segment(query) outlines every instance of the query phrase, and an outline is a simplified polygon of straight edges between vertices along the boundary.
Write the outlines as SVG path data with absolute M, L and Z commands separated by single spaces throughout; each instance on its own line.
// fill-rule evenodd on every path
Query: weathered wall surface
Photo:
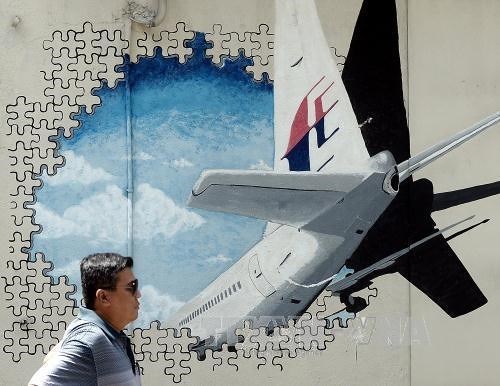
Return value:
M 471 2 L 467 1 L 411 1 L 409 8 L 410 15 L 409 24 L 410 109 L 409 113 L 412 138 L 412 151 L 417 151 L 498 110 L 500 76 L 498 71 L 500 41 L 500 28 L 494 21 L 499 16 L 500 6 L 496 1 Z M 498 221 L 495 217 L 499 207 L 499 196 L 489 198 L 437 213 L 433 216 L 438 224 L 444 224 L 459 218 L 475 214 L 478 221 L 491 218 L 489 223 L 464 237 L 455 238 L 450 243 L 488 299 L 488 303 L 474 312 L 456 319 L 447 318 L 415 289 L 411 291 L 411 314 L 425 317 L 430 338 L 430 345 L 412 345 L 412 380 L 417 384 L 463 384 L 474 382 L 493 385 L 499 374 L 493 355 L 500 340 L 494 332 L 498 321 L 498 253 L 494 241 L 498 232 Z M 421 174 L 433 181 L 436 192 L 444 192 L 498 181 L 498 125 L 458 151 L 449 155 L 432 165 Z
M 0 377 L 0 385 L 26 384 L 52 345 L 61 337 L 67 322 L 73 318 L 71 294 L 75 282 L 68 272 L 58 272 L 59 278 L 51 279 L 45 270 L 51 267 L 39 256 L 34 260 L 34 252 L 45 252 L 47 262 L 55 258 L 44 250 L 32 250 L 31 262 L 23 262 L 29 255 L 24 249 L 33 245 L 29 234 L 38 230 L 31 207 L 23 208 L 23 203 L 35 201 L 38 172 L 48 173 L 63 162 L 51 137 L 60 126 L 69 138 L 78 124 L 74 115 L 82 107 L 90 116 L 104 106 L 96 94 L 104 79 L 108 85 L 123 84 L 126 73 L 115 66 L 124 64 L 122 55 L 128 54 L 133 64 L 153 55 L 155 45 L 183 64 L 193 52 L 182 44 L 193 38 L 194 31 L 205 32 L 205 40 L 215 44 L 205 52 L 217 66 L 222 60 L 220 55 L 235 56 L 241 47 L 244 57 L 254 57 L 254 64 L 245 64 L 249 79 L 266 80 L 266 71 L 272 80 L 272 53 L 274 6 L 270 1 L 168 1 L 165 16 L 159 26 L 148 28 L 131 22 L 123 13 L 126 1 L 91 1 L 80 3 L 65 1 L 13 1 L 2 4 L 0 39 L 3 58 L 0 77 L 0 161 L 4 167 L 0 169 L 0 255 L 2 270 L 0 361 L 4 370 Z M 500 266 L 496 258 L 495 235 L 499 232 L 495 217 L 499 212 L 499 198 L 495 196 L 433 216 L 439 227 L 475 213 L 479 220 L 491 218 L 490 222 L 450 243 L 490 302 L 481 309 L 453 320 L 397 274 L 376 278 L 375 289 L 363 294 L 371 304 L 343 329 L 336 321 L 333 328 L 325 328 L 324 315 L 340 306 L 325 293 L 310 307 L 311 321 L 306 318 L 295 329 L 283 330 L 283 337 L 255 339 L 250 347 L 269 347 L 266 353 L 249 350 L 249 346 L 240 346 L 238 353 L 223 352 L 200 362 L 186 350 L 189 339 L 173 338 L 157 324 L 134 331 L 137 357 L 144 368 L 144 384 L 164 384 L 173 380 L 188 384 L 218 384 L 223 381 L 247 384 L 303 383 L 334 384 L 494 384 L 499 374 L 495 361 L 495 326 L 500 319 L 498 298 Z M 500 46 L 498 19 L 500 6 L 496 1 L 399 1 L 398 8 L 401 58 L 413 154 L 498 110 Z M 493 129 L 426 169 L 420 176 L 432 179 L 436 193 L 498 181 L 498 128 Z M 347 3 L 340 1 L 316 1 L 328 42 L 345 57 L 361 1 Z M 276 351 L 281 342 L 288 342 L 288 350 Z M 126 127 L 126 105 L 120 123 Z

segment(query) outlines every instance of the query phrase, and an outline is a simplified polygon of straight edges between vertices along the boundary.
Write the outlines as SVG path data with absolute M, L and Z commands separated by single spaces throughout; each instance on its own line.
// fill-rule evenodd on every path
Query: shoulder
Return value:
M 30 382 L 35 385 L 65 385 L 70 386 L 93 385 L 97 385 L 97 378 L 95 362 L 92 350 L 86 340 L 78 339 L 79 336 L 91 336 L 82 329 L 72 339 L 70 335 L 65 336 L 64 340 L 53 349 L 46 358 L 43 365 L 35 374 Z
M 69 326 L 62 343 L 62 347 L 66 347 L 68 345 L 72 345 L 78 342 L 82 345 L 91 348 L 95 346 L 100 344 L 104 344 L 107 340 L 106 336 L 100 327 L 90 322 L 84 321 L 78 321 L 74 322 Z

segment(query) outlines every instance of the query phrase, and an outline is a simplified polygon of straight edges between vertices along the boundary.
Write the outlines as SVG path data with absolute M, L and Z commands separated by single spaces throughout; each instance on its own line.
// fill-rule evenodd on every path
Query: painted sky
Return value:
M 243 69 L 250 63 L 248 59 L 226 60 L 222 67 L 217 67 L 205 56 L 205 42 L 202 34 L 198 34 L 193 44 L 194 56 L 181 66 L 175 58 L 163 58 L 159 52 L 154 58 L 142 58 L 138 63 L 125 66 L 130 84 L 133 138 L 134 230 L 134 245 L 135 271 L 141 282 L 142 294 L 142 314 L 138 325 L 147 325 L 153 319 L 165 320 L 168 314 L 195 295 L 231 265 L 261 237 L 265 223 L 254 219 L 187 208 L 185 204 L 192 187 L 202 170 L 211 168 L 266 169 L 273 165 L 273 87 L 267 82 L 255 82 Z M 82 124 L 71 140 L 61 140 L 61 151 L 67 162 L 54 177 L 44 177 L 44 186 L 37 194 L 36 221 L 44 227 L 42 233 L 34 237 L 33 251 L 43 251 L 54 264 L 53 275 L 67 274 L 73 282 L 79 284 L 78 262 L 83 256 L 100 251 L 127 252 L 127 208 L 126 188 L 127 184 L 125 82 L 120 82 L 114 90 L 104 87 L 97 92 L 103 103 L 90 115 L 83 113 L 78 117 Z

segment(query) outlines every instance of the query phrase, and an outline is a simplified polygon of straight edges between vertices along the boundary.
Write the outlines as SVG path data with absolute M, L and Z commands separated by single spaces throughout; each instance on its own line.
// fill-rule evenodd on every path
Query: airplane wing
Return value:
M 397 262 L 399 258 L 407 254 L 416 248 L 426 243 L 430 240 L 440 235 L 450 229 L 460 224 L 473 218 L 472 216 L 466 219 L 465 219 L 433 233 L 426 237 L 380 260 L 373 264 L 350 275 L 343 279 L 336 281 L 333 279 L 331 283 L 326 288 L 335 293 L 340 292 L 355 286 L 361 281 L 369 276 L 373 275 L 374 272 L 383 270 L 391 266 Z M 419 263 L 414 265 L 421 265 L 421 262 L 417 262 Z M 437 277 L 435 281 L 439 281 Z
M 204 209 L 238 214 L 262 219 L 280 224 L 285 224 L 300 227 L 319 215 L 339 201 L 350 191 L 362 182 L 368 176 L 359 174 L 329 174 L 305 172 L 281 173 L 251 170 L 209 170 L 202 173 L 193 190 L 188 202 L 188 206 Z
M 442 235 L 440 235 L 425 245 L 413 251 L 409 257 L 399 270 L 400 274 L 431 299 L 451 317 L 456 317 L 470 312 L 487 303 L 487 299 L 481 291 L 457 256 Z
M 466 129 L 447 140 L 443 141 L 397 165 L 397 169 L 399 173 L 399 178 L 401 182 L 420 169 L 449 152 L 500 121 L 500 112 L 496 112 L 470 127 Z
M 362 170 L 369 156 L 348 96 L 330 49 L 325 39 L 313 0 L 278 0 L 277 5 L 274 63 L 275 171 L 347 172 L 354 170 Z
M 390 150 L 398 164 L 410 158 L 410 141 L 403 94 L 402 68 L 400 62 L 396 1 L 364 0 L 358 17 L 342 75 L 358 121 L 363 122 L 371 118 L 361 129 L 369 154 L 374 155 L 383 150 Z M 481 306 L 487 301 L 443 236 L 438 236 L 408 254 L 401 257 L 397 263 L 383 270 L 376 271 L 375 276 L 399 270 L 404 277 L 425 293 L 451 316 L 461 315 Z M 419 240 L 418 235 L 426 235 L 433 231 L 435 224 L 431 217 L 433 201 L 436 202 L 430 180 L 412 181 L 411 175 L 401 184 L 399 193 L 384 215 L 374 226 L 350 260 L 348 266 L 356 270 L 369 266 L 411 240 Z M 448 195 L 446 207 L 455 204 Z

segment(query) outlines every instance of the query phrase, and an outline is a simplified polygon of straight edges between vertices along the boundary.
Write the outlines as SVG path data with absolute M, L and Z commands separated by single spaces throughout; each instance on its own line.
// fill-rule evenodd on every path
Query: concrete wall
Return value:
M 151 55 L 158 41 L 182 61 L 191 53 L 171 39 L 189 39 L 191 30 L 204 32 L 215 44 L 211 52 L 215 64 L 219 63 L 221 53 L 231 54 L 216 32 L 228 33 L 235 49 L 249 43 L 255 57 L 268 57 L 247 69 L 250 78 L 261 79 L 263 71 L 272 74 L 272 50 L 251 44 L 244 32 L 253 32 L 253 37 L 261 42 L 273 39 L 274 4 L 269 1 L 168 1 L 164 18 L 159 26 L 148 28 L 132 22 L 123 14 L 126 1 L 77 1 L 5 1 L 0 16 L 0 38 L 2 53 L 0 108 L 0 171 L 0 250 L 2 285 L 0 300 L 2 385 L 26 384 L 48 351 L 61 337 L 67 322 L 73 318 L 72 284 L 79 283 L 62 275 L 52 280 L 45 270 L 50 268 L 51 254 L 34 256 L 38 250 L 31 250 L 31 261 L 27 262 L 28 252 L 38 227 L 29 203 L 36 200 L 39 171 L 45 179 L 62 160 L 51 137 L 57 127 L 66 127 L 68 136 L 78 124 L 72 114 L 79 105 L 91 113 L 101 108 L 93 90 L 105 78 L 110 85 L 124 76 L 112 66 L 121 64 L 121 54 L 129 54 L 133 63 Z M 344 328 L 337 321 L 333 328 L 326 328 L 321 316 L 341 306 L 324 292 L 311 307 L 312 324 L 304 323 L 296 333 L 308 349 L 297 349 L 296 358 L 288 352 L 251 352 L 250 359 L 225 351 L 201 362 L 185 350 L 190 340 L 184 336 L 176 339 L 183 351 L 166 353 L 162 345 L 148 345 L 148 337 L 166 339 L 168 333 L 158 323 L 133 332 L 137 355 L 144 369 L 144 385 L 164 384 L 173 380 L 188 384 L 218 384 L 224 382 L 247 384 L 303 383 L 343 384 L 495 384 L 499 374 L 494 350 L 497 342 L 495 326 L 500 319 L 499 287 L 500 265 L 496 256 L 495 236 L 498 232 L 499 197 L 495 196 L 433 215 L 437 225 L 442 227 L 472 214 L 479 220 L 491 218 L 489 222 L 450 243 L 490 302 L 464 317 L 452 319 L 397 274 L 376 278 L 373 289 L 362 293 L 371 304 Z M 468 1 L 411 1 L 397 1 L 404 90 L 409 120 L 412 152 L 416 153 L 499 109 L 500 27 L 497 22 L 500 12 L 500 3 L 494 0 Z M 420 175 L 433 181 L 437 193 L 499 180 L 498 126 L 425 169 Z M 361 1 L 351 2 L 318 0 L 317 4 L 327 39 L 345 57 Z M 60 46 L 73 47 L 77 56 L 88 55 L 87 62 L 74 63 L 73 71 L 65 72 L 72 60 L 72 54 L 57 73 L 59 58 L 54 31 L 62 31 Z M 93 39 L 114 48 L 107 52 L 101 46 L 89 44 Z M 83 46 L 72 36 L 71 29 L 87 44 Z M 105 30 L 114 31 L 107 35 L 91 33 Z M 174 35 L 183 28 L 184 35 Z

